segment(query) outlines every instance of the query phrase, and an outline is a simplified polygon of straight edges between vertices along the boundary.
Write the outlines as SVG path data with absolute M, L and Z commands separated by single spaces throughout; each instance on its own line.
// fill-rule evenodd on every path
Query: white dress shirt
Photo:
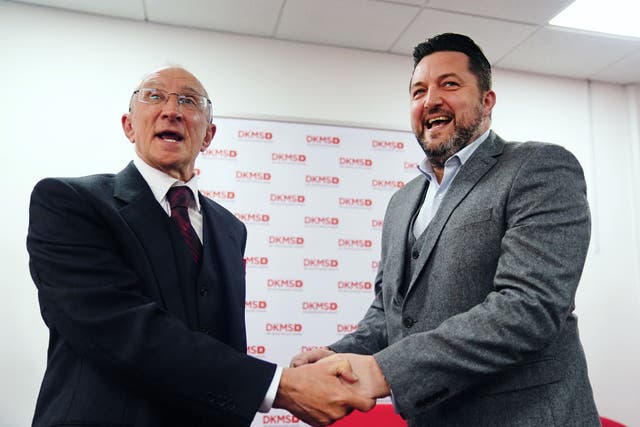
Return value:
M 170 217 L 170 205 L 166 196 L 169 189 L 175 186 L 187 186 L 193 193 L 195 202 L 188 209 L 189 218 L 193 227 L 201 242 L 203 243 L 203 218 L 200 203 L 198 197 L 197 175 L 187 182 L 183 182 L 147 164 L 140 158 L 136 156 L 133 161 L 136 167 L 150 188 L 155 198 L 168 215 Z M 259 412 L 269 412 L 273 405 L 276 395 L 282 373 L 282 367 L 278 366 L 262 403 L 259 408 Z

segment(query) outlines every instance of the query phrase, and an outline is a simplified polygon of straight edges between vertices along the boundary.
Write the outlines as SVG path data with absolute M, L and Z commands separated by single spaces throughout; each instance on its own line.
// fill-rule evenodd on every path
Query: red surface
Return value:
M 602 417 L 601 418 L 602 427 L 626 427 L 625 425 L 609 419 Z
M 351 414 L 343 419 L 336 422 L 331 426 L 342 427 L 407 427 L 406 423 L 399 415 L 395 413 L 392 405 L 384 404 L 380 404 L 370 411 L 366 413 L 355 411 Z M 626 427 L 625 425 L 609 419 L 601 417 L 602 427 Z
M 394 412 L 393 406 L 388 404 L 379 404 L 370 411 L 365 413 L 355 411 L 348 416 L 332 424 L 332 426 L 341 427 L 405 427 L 408 425 L 400 416 Z

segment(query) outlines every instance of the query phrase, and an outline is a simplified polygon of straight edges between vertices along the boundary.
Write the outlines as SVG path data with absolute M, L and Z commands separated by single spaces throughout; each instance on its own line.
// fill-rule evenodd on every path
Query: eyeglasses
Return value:
M 189 110 L 195 111 L 206 112 L 208 107 L 212 105 L 211 100 L 204 96 L 197 94 L 181 94 L 168 92 L 164 90 L 156 88 L 141 88 L 134 91 L 133 95 L 137 97 L 138 101 L 148 104 L 165 104 L 169 99 L 170 95 L 175 95 L 177 99 L 177 104 Z

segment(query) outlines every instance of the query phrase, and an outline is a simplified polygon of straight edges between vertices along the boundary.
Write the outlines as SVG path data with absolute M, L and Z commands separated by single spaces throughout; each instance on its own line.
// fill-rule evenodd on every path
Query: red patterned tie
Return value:
M 169 189 L 167 193 L 167 198 L 171 208 L 171 217 L 178 227 L 191 254 L 197 265 L 200 261 L 202 250 L 202 245 L 194 229 L 191 224 L 188 213 L 188 206 L 194 201 L 192 192 L 187 186 L 177 186 Z

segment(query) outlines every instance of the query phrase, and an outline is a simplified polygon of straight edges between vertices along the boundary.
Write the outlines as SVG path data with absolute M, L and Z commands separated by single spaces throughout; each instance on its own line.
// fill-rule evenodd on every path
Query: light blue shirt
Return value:
M 418 166 L 419 171 L 424 174 L 429 183 L 426 195 L 422 205 L 413 225 L 413 233 L 416 240 L 423 233 L 436 213 L 450 186 L 459 171 L 461 167 L 471 156 L 481 143 L 486 140 L 491 130 L 487 130 L 484 134 L 445 161 L 442 180 L 439 184 L 431 165 L 426 157 L 422 160 Z

